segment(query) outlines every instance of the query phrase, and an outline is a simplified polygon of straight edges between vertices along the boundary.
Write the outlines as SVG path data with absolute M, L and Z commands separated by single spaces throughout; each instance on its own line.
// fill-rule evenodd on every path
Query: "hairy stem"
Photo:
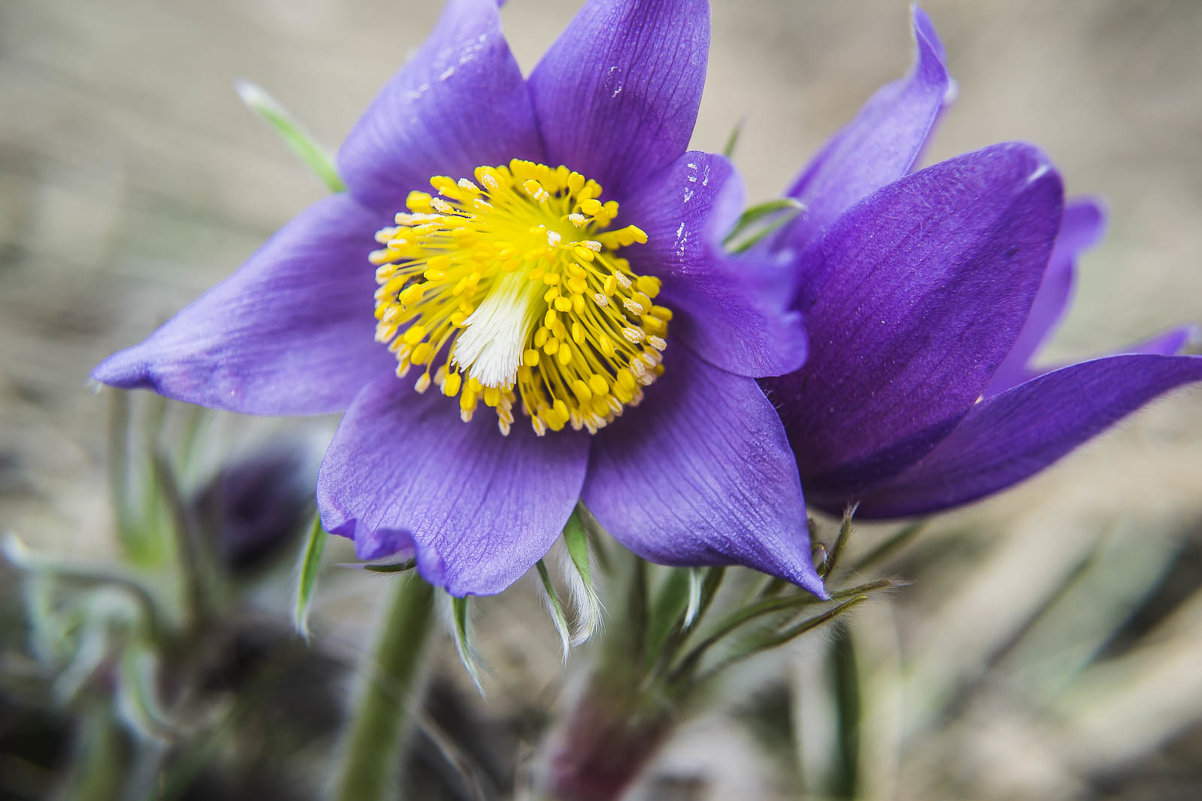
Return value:
M 338 801 L 384 801 L 395 794 L 397 768 L 403 736 L 412 717 L 409 707 L 415 700 L 415 686 L 421 666 L 425 643 L 433 615 L 433 591 L 429 584 L 415 574 L 398 579 L 391 604 L 382 620 L 375 651 L 363 672 L 355 712 L 346 731 L 342 761 L 337 770 L 334 798 Z

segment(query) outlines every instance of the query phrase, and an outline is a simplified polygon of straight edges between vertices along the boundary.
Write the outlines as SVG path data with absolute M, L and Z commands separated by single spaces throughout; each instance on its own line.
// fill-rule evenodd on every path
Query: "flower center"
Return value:
M 468 421 L 481 401 L 496 410 L 501 431 L 509 434 L 516 397 L 538 435 L 570 425 L 593 433 L 642 399 L 643 389 L 661 374 L 670 310 L 653 302 L 660 289 L 660 279 L 633 274 L 627 260 L 615 254 L 620 248 L 647 241 L 646 233 L 634 225 L 608 231 L 619 210 L 616 201 L 600 202 L 601 188 L 596 182 L 566 168 L 513 160 L 506 166 L 476 168 L 475 181 L 436 176 L 430 180 L 438 195 L 412 191 L 406 201 L 409 212 L 396 214 L 396 226 L 380 230 L 375 238 L 385 247 L 370 254 L 376 269 L 376 338 L 396 353 L 401 378 L 414 366 L 425 367 L 415 386 L 422 393 L 435 382 L 448 397 L 458 396 L 463 420 Z

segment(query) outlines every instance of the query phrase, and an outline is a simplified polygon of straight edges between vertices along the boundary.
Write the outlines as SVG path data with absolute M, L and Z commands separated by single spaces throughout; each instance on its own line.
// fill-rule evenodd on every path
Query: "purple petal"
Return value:
M 124 389 L 145 388 L 173 399 L 236 412 L 275 415 L 332 413 L 345 409 L 367 381 L 394 371 L 395 360 L 386 348 L 374 341 L 374 271 L 366 256 L 375 248 L 374 231 L 389 220 L 381 219 L 343 194 L 318 201 L 278 231 L 234 274 L 178 313 L 142 343 L 109 357 L 92 371 L 93 380 Z
M 882 518 L 924 514 L 963 504 L 1010 487 L 1043 469 L 1145 404 L 1180 385 L 1202 380 L 1202 356 L 1121 355 L 1081 363 L 1052 372 L 979 403 L 933 451 L 902 474 L 866 494 L 858 512 L 859 517 Z M 834 499 L 828 499 L 832 508 L 840 508 Z
M 1062 191 L 1059 177 L 1037 150 L 1021 144 L 1004 144 L 955 158 L 899 180 L 857 205 L 802 254 L 800 307 L 810 332 L 810 356 L 802 369 L 786 378 L 765 382 L 780 409 L 807 491 L 850 496 L 902 470 L 930 450 L 976 400 L 1013 343 L 1025 319 L 1048 260 L 1061 215 Z
M 917 45 L 916 61 L 908 76 L 883 87 L 866 103 L 855 119 L 832 138 L 811 162 L 786 194 L 805 204 L 806 211 L 787 229 L 780 241 L 798 250 L 860 199 L 909 173 L 924 148 L 949 95 L 950 81 L 945 65 L 942 45 L 928 17 L 921 9 L 913 7 L 913 29 Z
M 744 185 L 730 162 L 721 156 L 690 151 L 657 176 L 654 182 L 622 205 L 622 222 L 640 225 L 648 235 L 648 243 L 623 249 L 636 272 L 659 276 L 664 282 L 658 302 L 673 309 L 672 338 L 687 342 L 704 359 L 729 372 L 750 376 L 780 375 L 798 368 L 805 359 L 806 341 L 801 315 L 787 307 L 794 294 L 792 270 L 764 258 L 730 256 L 721 245 L 744 206 Z
M 604 527 L 620 542 L 639 556 L 661 564 L 690 566 L 742 564 L 788 580 L 820 596 L 826 596 L 812 563 L 803 496 L 794 463 L 776 414 L 753 380 L 725 373 L 680 347 L 667 353 L 665 376 L 649 388 L 644 403 L 596 435 L 582 499 Z
M 609 197 L 621 199 L 638 181 L 674 161 L 685 151 L 694 127 L 705 77 L 709 42 L 709 12 L 706 0 L 590 0 L 543 58 L 528 81 L 551 165 L 564 164 L 600 182 Z
M 1079 254 L 1099 242 L 1105 230 L 1105 212 L 1100 202 L 1092 199 L 1078 199 L 1070 202 L 1066 205 L 1059 233 L 1047 269 L 1027 319 L 1012 350 L 995 374 L 984 394 L 990 397 L 1024 381 L 1033 375 L 1029 367 L 1031 360 L 1058 326 L 1067 311 L 1076 278 L 1076 261 Z
M 469 424 L 460 421 L 458 400 L 445 397 L 435 388 L 418 395 L 407 382 L 390 376 L 368 386 L 347 412 L 321 465 L 316 494 L 325 530 L 354 539 L 359 558 L 368 559 L 413 550 L 421 576 L 456 596 L 497 594 L 513 583 L 544 555 L 562 531 L 579 496 L 586 472 L 589 437 L 575 432 L 558 432 L 539 439 L 522 418 L 515 423 L 509 436 L 500 435 L 493 411 L 482 406 Z
M 384 87 L 342 145 L 338 155 L 338 167 L 351 192 L 364 203 L 389 212 L 402 209 L 408 191 L 428 188 L 431 176 L 469 177 L 476 166 L 505 164 L 514 157 L 542 160 L 542 151 L 529 95 L 519 68 L 502 33 L 496 0 L 448 0 L 438 24 L 419 50 Z
M 1180 354 L 1187 344 L 1198 338 L 1199 333 L 1196 326 L 1189 325 L 1176 328 L 1138 343 L 1129 344 L 1106 355 L 1110 356 L 1142 354 L 1171 356 Z M 1013 383 L 1003 389 L 1008 389 L 1036 378 L 1042 375 L 1062 369 L 1071 365 L 1060 364 L 1041 369 L 1024 368 L 1024 370 L 1015 374 Z M 1001 392 L 984 395 L 987 399 Z
M 1126 347 L 1114 355 L 1133 354 L 1142 354 L 1172 356 L 1180 353 L 1190 342 L 1199 339 L 1199 331 L 1196 325 L 1188 325 L 1175 328 L 1165 333 Z

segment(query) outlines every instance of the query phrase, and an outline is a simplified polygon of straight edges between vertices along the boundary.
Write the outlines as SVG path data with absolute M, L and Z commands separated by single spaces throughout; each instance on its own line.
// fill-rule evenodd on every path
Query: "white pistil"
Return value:
M 501 278 L 472 314 L 464 322 L 465 328 L 456 340 L 451 360 L 485 387 L 510 388 L 516 379 L 525 346 L 538 320 L 540 293 L 538 283 L 528 281 L 521 273 L 511 273 Z

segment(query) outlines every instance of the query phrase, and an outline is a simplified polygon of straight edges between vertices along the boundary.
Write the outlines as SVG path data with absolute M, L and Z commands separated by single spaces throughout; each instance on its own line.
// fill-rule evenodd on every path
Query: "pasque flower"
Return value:
M 1182 328 L 1105 357 L 1052 369 L 1032 368 L 1031 360 L 1062 317 L 1068 302 L 1078 253 L 1100 238 L 1104 214 L 1094 200 L 1064 202 L 1060 177 L 1040 152 L 1024 144 L 1000 144 L 911 173 L 950 94 L 941 43 L 924 13 L 914 11 L 918 58 L 908 77 L 882 88 L 812 161 L 787 193 L 804 204 L 805 212 L 775 239 L 772 247 L 798 271 L 797 308 L 806 316 L 810 356 L 801 370 L 762 383 L 781 413 L 810 502 L 833 512 L 859 501 L 859 516 L 885 518 L 929 513 L 959 505 L 1001 490 L 1032 475 L 1152 399 L 1180 385 L 1202 379 L 1202 357 L 1178 355 L 1190 332 Z
M 590 0 L 528 78 L 523 78 L 501 32 L 496 0 L 449 0 L 432 35 L 378 96 L 338 151 L 338 168 L 350 191 L 315 203 L 277 233 L 237 273 L 186 308 L 141 344 L 116 354 L 95 368 L 94 379 L 217 408 L 256 414 L 313 414 L 346 411 L 320 470 L 316 497 L 327 530 L 352 538 L 362 559 L 411 553 L 422 576 L 456 595 L 495 593 L 510 585 L 547 552 L 580 498 L 615 538 L 643 557 L 671 565 L 746 564 L 822 593 L 810 556 L 800 484 L 781 424 L 753 379 L 795 370 L 805 356 L 801 316 L 787 308 L 792 275 L 764 257 L 732 259 L 719 244 L 743 206 L 742 184 L 724 157 L 687 151 L 706 72 L 709 26 L 705 0 Z

